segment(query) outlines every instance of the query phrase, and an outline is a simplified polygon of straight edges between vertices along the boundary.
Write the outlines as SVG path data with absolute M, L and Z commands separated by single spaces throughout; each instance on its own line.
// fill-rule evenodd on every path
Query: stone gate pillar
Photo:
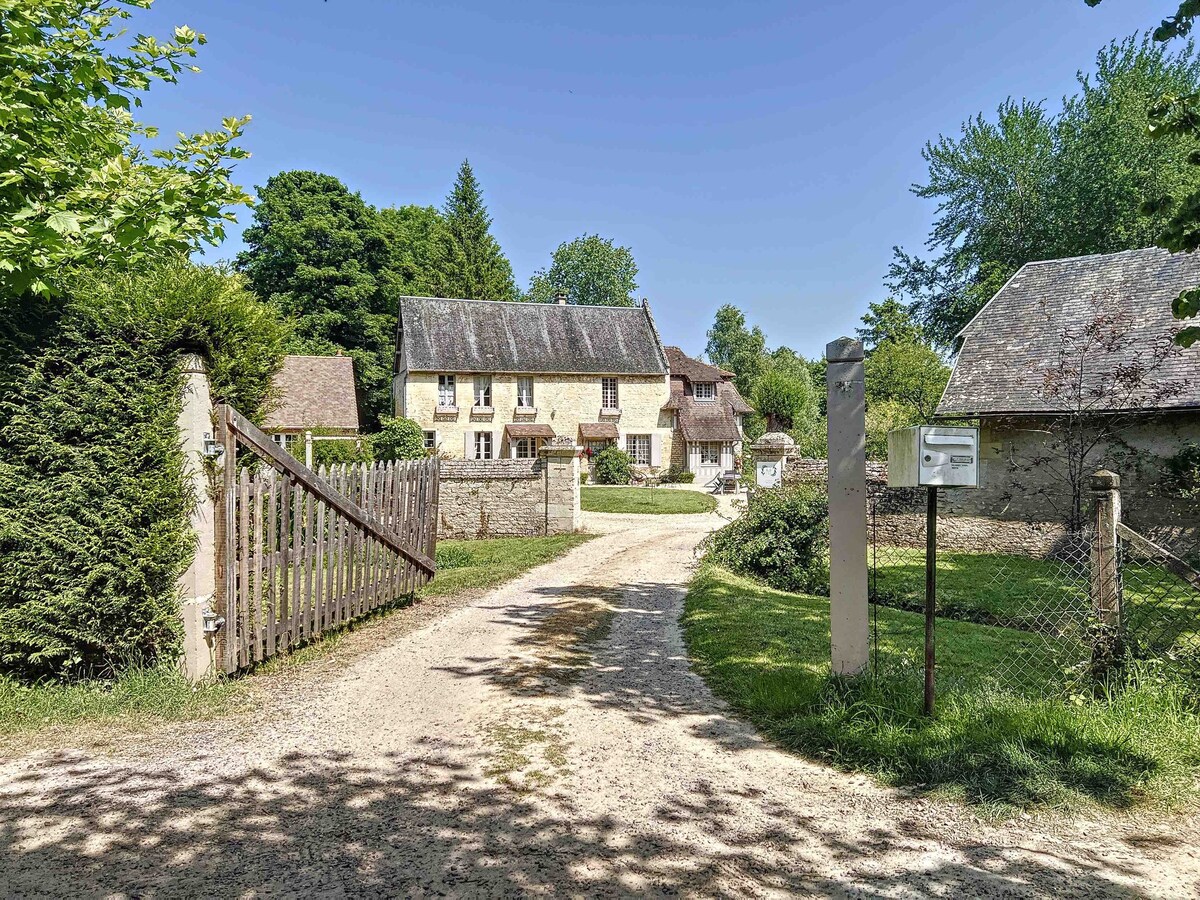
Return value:
M 581 448 L 575 445 L 574 440 L 566 436 L 559 436 L 545 441 L 539 451 L 544 467 L 545 503 L 545 534 L 573 533 L 580 530 L 582 526 L 580 499 L 580 470 L 579 455 Z
M 184 635 L 182 668 L 189 681 L 198 682 L 215 673 L 214 646 L 206 626 L 213 616 L 212 605 L 216 589 L 216 511 L 210 483 L 205 468 L 208 447 L 213 446 L 213 411 L 206 365 L 199 354 L 185 354 L 181 359 L 181 369 L 184 379 L 182 406 L 178 422 L 181 445 L 185 458 L 183 477 L 190 485 L 196 502 L 188 522 L 195 541 L 195 552 L 191 563 L 178 580 Z

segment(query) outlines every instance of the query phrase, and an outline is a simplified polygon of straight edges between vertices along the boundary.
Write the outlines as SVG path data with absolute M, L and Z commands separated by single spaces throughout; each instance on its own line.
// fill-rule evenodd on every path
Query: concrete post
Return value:
M 189 681 L 198 682 L 215 672 L 214 646 L 206 625 L 213 618 L 212 605 L 216 588 L 216 557 L 215 506 L 210 484 L 205 471 L 205 443 L 213 440 L 212 406 L 206 366 L 199 354 L 185 354 L 180 361 L 184 382 L 181 412 L 178 423 L 182 449 L 185 456 L 184 478 L 190 484 L 195 500 L 189 523 L 195 542 L 195 553 L 191 563 L 178 581 L 184 630 L 184 653 L 180 664 Z
M 828 451 L 828 495 L 829 501 L 831 661 L 833 674 L 856 675 L 865 671 L 869 655 L 867 544 L 867 496 L 866 492 L 864 352 L 862 344 L 850 338 L 842 338 L 827 345 Z
M 1091 562 L 1091 600 L 1095 617 L 1101 624 L 1120 629 L 1122 600 L 1118 556 L 1117 524 L 1121 518 L 1120 477 L 1111 471 L 1101 470 L 1091 476 L 1090 485 L 1094 500 L 1095 516 L 1095 536 L 1092 547 Z
M 579 454 L 581 450 L 567 435 L 545 440 L 538 452 L 544 465 L 545 505 L 544 534 L 574 533 L 582 528 L 582 520 L 580 501 Z

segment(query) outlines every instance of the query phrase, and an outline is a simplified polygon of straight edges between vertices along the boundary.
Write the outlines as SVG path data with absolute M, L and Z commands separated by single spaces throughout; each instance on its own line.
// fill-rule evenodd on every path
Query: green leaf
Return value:
M 59 211 L 52 214 L 47 220 L 48 227 L 61 234 L 78 234 L 81 230 L 79 217 L 75 214 L 63 211 Z

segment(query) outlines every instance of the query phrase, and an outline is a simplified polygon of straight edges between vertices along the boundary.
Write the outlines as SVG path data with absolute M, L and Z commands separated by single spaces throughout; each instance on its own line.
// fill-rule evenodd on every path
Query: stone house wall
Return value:
M 661 466 L 666 467 L 672 458 L 673 414 L 661 410 L 669 396 L 668 375 L 618 375 L 619 417 L 601 417 L 601 374 L 533 374 L 535 413 L 516 415 L 518 374 L 492 374 L 492 413 L 472 413 L 474 373 L 456 373 L 458 412 L 450 414 L 436 413 L 438 394 L 438 373 L 402 372 L 396 378 L 395 397 L 397 414 L 416 420 L 424 430 L 435 431 L 439 452 L 450 458 L 464 458 L 468 434 L 479 431 L 492 431 L 493 445 L 502 458 L 508 454 L 503 437 L 506 424 L 547 424 L 559 435 L 578 441 L 580 424 L 610 421 L 618 427 L 620 447 L 624 448 L 626 434 L 656 434 L 661 448 Z
M 544 457 L 534 460 L 498 460 L 488 461 L 442 460 L 439 487 L 439 538 L 466 539 L 570 533 L 580 529 L 579 459 L 573 455 Z

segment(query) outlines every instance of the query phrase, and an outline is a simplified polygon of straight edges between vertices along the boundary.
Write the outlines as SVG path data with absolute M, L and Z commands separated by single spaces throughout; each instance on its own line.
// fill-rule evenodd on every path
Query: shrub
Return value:
M 1162 485 L 1169 495 L 1181 499 L 1193 499 L 1200 498 L 1200 444 L 1189 442 L 1180 451 L 1164 460 L 1163 465 Z
M 673 465 L 667 469 L 662 478 L 662 483 L 674 483 L 689 484 L 694 482 L 695 477 L 695 473 L 690 471 L 685 468 Z
M 385 417 L 382 421 L 382 427 L 379 432 L 370 436 L 370 445 L 375 459 L 386 461 L 423 459 L 427 454 L 424 444 L 423 431 L 418 423 L 410 419 L 401 417 Z
M 23 678 L 88 675 L 174 656 L 179 626 L 176 580 L 190 560 L 192 546 L 185 522 L 193 499 L 185 486 L 177 425 L 183 382 L 176 363 L 181 349 L 208 353 L 213 393 L 255 418 L 267 394 L 270 376 L 280 359 L 284 330 L 270 309 L 245 290 L 240 280 L 216 269 L 178 262 L 138 275 L 96 274 L 79 280 L 70 298 L 62 305 L 28 301 L 0 323 L 0 669 Z
M 327 439 L 322 440 L 314 437 L 313 446 L 313 459 L 314 467 L 369 463 L 373 461 L 371 445 L 366 438 L 360 441 L 341 439 L 337 440 Z M 303 455 L 303 445 L 298 441 L 299 451 Z
M 581 485 L 585 485 L 588 481 L 589 473 L 585 471 L 581 471 L 579 477 Z
M 733 571 L 763 580 L 775 588 L 788 591 L 813 593 L 827 590 L 828 511 L 825 497 L 807 486 L 756 492 L 746 514 L 706 539 L 704 547 L 707 558 Z
M 629 485 L 632 479 L 634 462 L 632 457 L 627 453 L 614 446 L 610 446 L 597 453 L 591 460 L 591 474 L 596 484 L 609 485 Z

